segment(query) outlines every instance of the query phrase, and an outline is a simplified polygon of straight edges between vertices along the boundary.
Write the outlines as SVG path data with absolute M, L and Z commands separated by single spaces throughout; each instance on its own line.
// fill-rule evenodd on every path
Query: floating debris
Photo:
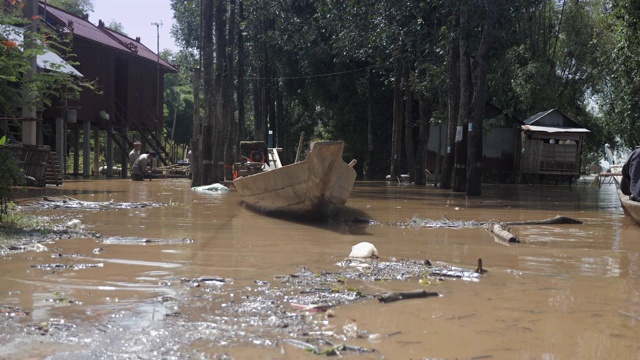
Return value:
M 414 217 L 413 219 L 409 221 L 398 222 L 391 224 L 404 228 L 468 228 L 484 226 L 485 223 L 474 221 L 450 220 L 447 218 L 443 220 L 422 219 L 418 217 Z
M 104 263 L 88 264 L 62 264 L 55 263 L 51 264 L 43 264 L 31 265 L 31 268 L 43 270 L 53 270 L 70 269 L 77 270 L 93 268 L 100 268 L 104 267 Z
M 12 245 L 4 246 L 4 250 L 5 249 L 9 251 L 22 252 L 30 251 L 41 252 L 48 251 L 47 247 L 41 244 L 37 243 L 33 244 L 19 245 Z
M 368 242 L 361 242 L 351 247 L 352 249 L 349 258 L 379 258 L 379 254 L 378 251 L 374 245 Z
M 29 313 L 21 309 L 20 307 L 7 305 L 0 305 L 0 315 L 11 318 L 20 317 L 28 315 Z
M 341 356 L 341 352 L 349 351 L 359 353 L 375 352 L 375 350 L 362 347 L 344 344 L 334 344 L 327 339 L 321 338 L 310 338 L 305 341 L 289 338 L 291 339 L 285 339 L 284 342 L 291 345 L 309 352 L 316 355 L 325 356 Z M 324 349 L 319 349 L 322 344 L 330 346 Z M 311 341 L 318 342 L 318 345 L 311 344 Z
M 475 270 L 466 269 L 457 267 L 444 263 L 438 263 L 439 266 L 435 266 L 429 267 L 428 271 L 431 276 L 438 276 L 455 278 L 459 278 L 466 281 L 470 281 L 477 282 L 481 278 L 481 274 L 486 271 L 482 268 L 482 263 L 480 259 L 479 264 L 479 268 Z
M 195 240 L 187 238 L 165 239 L 152 239 L 140 237 L 131 237 L 115 236 L 113 237 L 107 237 L 100 240 L 101 243 L 106 244 L 131 245 L 157 244 L 161 245 L 164 244 L 186 244 L 193 243 Z
M 81 305 L 83 303 L 82 302 L 68 298 L 62 293 L 57 291 L 53 293 L 54 297 L 53 298 L 49 298 L 44 300 L 46 302 L 50 302 L 58 304 L 77 304 Z
M 233 284 L 234 280 L 229 278 L 215 277 L 202 277 L 196 278 L 191 279 L 187 278 L 182 278 L 180 283 L 186 284 L 192 287 L 198 287 L 203 284 L 216 285 L 229 284 Z
M 121 203 L 113 201 L 101 202 L 82 201 L 68 197 L 61 198 L 43 197 L 42 201 L 37 202 L 27 205 L 21 206 L 22 209 L 27 210 L 37 210 L 60 209 L 94 210 L 128 209 L 136 208 L 157 207 L 167 206 L 165 203 L 150 202 L 134 203 Z
M 42 332 L 43 336 L 53 330 L 60 330 L 64 331 L 74 329 L 76 326 L 72 324 L 68 323 L 63 319 L 51 319 L 47 322 L 43 322 L 36 326 L 36 329 Z
M 79 230 L 82 228 L 82 224 L 80 220 L 76 219 L 74 219 L 65 224 L 65 226 L 66 228 L 72 230 Z
M 221 192 L 225 192 L 229 191 L 229 188 L 225 186 L 218 183 L 213 183 L 215 184 L 192 187 L 192 190 L 197 191 L 216 192 L 220 193 Z

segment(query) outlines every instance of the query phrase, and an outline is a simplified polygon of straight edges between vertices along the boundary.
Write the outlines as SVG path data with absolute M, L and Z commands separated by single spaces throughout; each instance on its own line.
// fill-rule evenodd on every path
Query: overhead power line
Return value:
M 367 67 L 338 72 L 329 73 L 312 75 L 303 76 L 285 77 L 279 77 L 276 79 L 283 80 L 306 79 L 332 76 L 361 71 L 364 70 L 368 70 L 374 66 L 367 66 Z M 262 78 L 256 77 L 250 78 L 245 78 L 245 80 L 270 80 L 276 78 L 270 77 L 266 77 Z

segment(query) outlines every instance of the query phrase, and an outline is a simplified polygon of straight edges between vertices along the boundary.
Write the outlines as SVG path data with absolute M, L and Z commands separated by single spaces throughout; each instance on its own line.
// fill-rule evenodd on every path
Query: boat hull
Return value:
M 301 162 L 288 165 L 272 170 L 239 178 L 234 181 L 234 185 L 246 205 L 255 210 L 266 213 L 299 218 L 314 219 L 327 218 L 335 207 L 344 206 L 349 196 L 356 178 L 356 172 L 351 166 L 342 160 L 344 142 L 320 142 L 315 144 L 307 159 Z
M 626 215 L 631 217 L 636 223 L 640 225 L 640 202 L 633 201 L 629 199 L 629 196 L 625 195 L 618 189 L 618 195 L 619 195 L 622 207 Z

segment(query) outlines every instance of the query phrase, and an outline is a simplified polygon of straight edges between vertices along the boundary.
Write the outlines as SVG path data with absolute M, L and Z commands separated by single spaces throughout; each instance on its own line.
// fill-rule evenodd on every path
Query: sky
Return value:
M 122 24 L 125 32 L 128 36 L 134 39 L 137 37 L 141 37 L 141 43 L 153 51 L 157 52 L 157 27 L 151 23 L 163 23 L 159 28 L 159 36 L 160 50 L 169 49 L 175 53 L 179 50 L 170 34 L 171 28 L 174 22 L 173 15 L 170 5 L 170 0 L 93 0 L 93 5 L 94 11 L 89 14 L 89 21 L 97 26 L 99 20 L 103 20 L 106 26 L 114 20 Z

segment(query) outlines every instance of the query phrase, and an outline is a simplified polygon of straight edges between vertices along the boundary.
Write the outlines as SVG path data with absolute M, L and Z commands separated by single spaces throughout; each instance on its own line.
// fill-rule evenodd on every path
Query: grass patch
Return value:
M 6 215 L 2 217 L 2 221 L 0 223 L 0 245 L 8 242 L 28 232 L 37 232 L 43 235 L 49 234 L 54 232 L 54 227 L 50 217 L 27 215 L 21 212 L 15 204 L 10 204 Z

